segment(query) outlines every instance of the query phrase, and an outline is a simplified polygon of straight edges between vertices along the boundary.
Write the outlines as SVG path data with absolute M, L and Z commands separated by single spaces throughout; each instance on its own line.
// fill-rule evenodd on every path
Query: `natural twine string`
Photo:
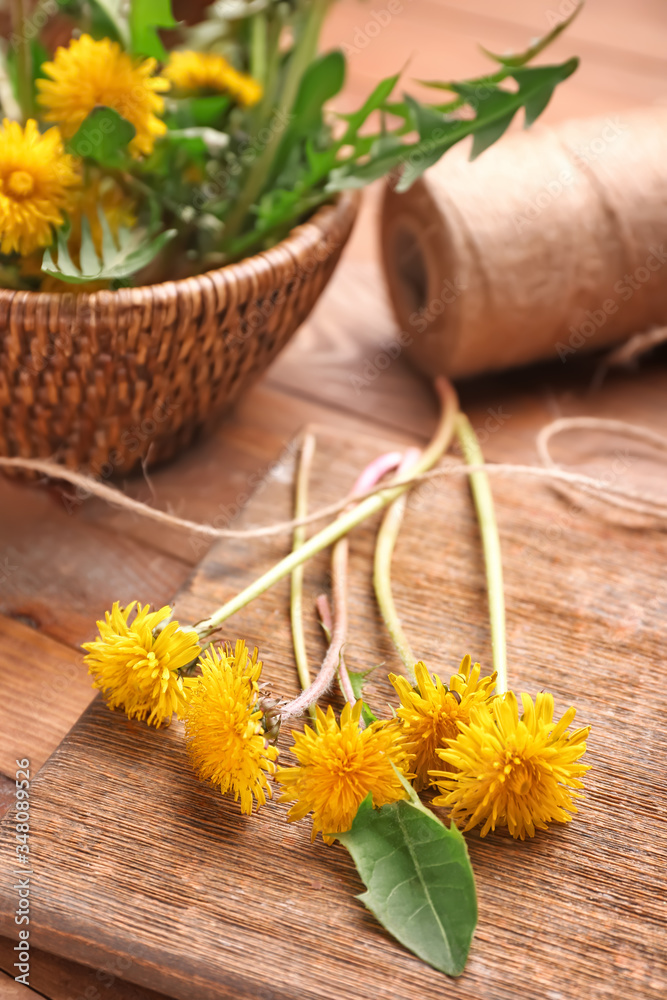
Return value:
M 567 471 L 557 466 L 550 453 L 549 442 L 558 434 L 573 430 L 584 429 L 615 433 L 641 441 L 667 453 L 667 438 L 650 429 L 623 421 L 584 417 L 558 419 L 543 427 L 537 437 L 537 450 L 543 466 L 508 463 L 483 463 L 476 465 L 449 465 L 415 476 L 406 477 L 405 482 L 414 485 L 435 479 L 453 477 L 468 477 L 472 472 L 482 471 L 494 475 L 526 476 L 576 487 L 610 505 L 667 521 L 667 497 L 662 499 L 587 475 Z M 45 459 L 11 458 L 0 456 L 0 467 L 35 472 L 56 480 L 65 481 L 113 505 L 170 526 L 215 539 L 229 538 L 244 539 L 267 537 L 293 531 L 295 527 L 317 523 L 343 511 L 350 503 L 350 495 L 301 518 L 296 518 L 261 527 L 242 529 L 220 528 L 187 519 L 152 507 L 90 477 Z M 377 487 L 354 497 L 355 503 L 385 491 L 387 485 Z
M 464 145 L 454 149 L 403 194 L 386 184 L 381 214 L 381 248 L 387 286 L 401 330 L 413 331 L 405 351 L 429 377 L 442 372 L 452 378 L 505 369 L 556 356 L 568 363 L 575 354 L 611 347 L 636 333 L 667 323 L 667 289 L 663 241 L 667 219 L 667 178 L 664 167 L 667 150 L 667 109 L 653 106 L 611 117 L 569 121 L 511 134 L 471 163 Z

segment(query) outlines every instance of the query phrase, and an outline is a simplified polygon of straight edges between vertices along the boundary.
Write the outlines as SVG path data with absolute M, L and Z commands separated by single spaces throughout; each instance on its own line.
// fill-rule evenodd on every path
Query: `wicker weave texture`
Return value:
M 193 278 L 148 286 L 87 294 L 54 294 L 0 290 L 0 455 L 31 457 L 51 457 L 71 467 L 88 470 L 107 478 L 130 472 L 147 457 L 151 463 L 167 460 L 189 444 L 198 432 L 213 423 L 268 366 L 306 318 L 332 274 L 355 221 L 359 198 L 354 192 L 323 208 L 275 247 L 240 262 Z

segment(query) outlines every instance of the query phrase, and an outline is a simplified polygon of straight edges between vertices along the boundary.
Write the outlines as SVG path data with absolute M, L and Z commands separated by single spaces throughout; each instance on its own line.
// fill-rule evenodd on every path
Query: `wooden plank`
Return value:
M 25 1000 L 31 996 L 36 997 L 40 996 L 36 992 L 29 987 L 27 988 L 19 983 L 15 982 L 13 978 L 0 970 L 0 994 L 4 1000 Z
M 158 733 L 129 721 L 95 701 L 37 778 L 31 791 L 35 945 L 92 966 L 133 950 L 128 979 L 186 1000 L 233 997 L 314 998 L 441 998 L 515 1000 L 518 977 L 526 1000 L 569 995 L 612 1000 L 624 995 L 663 1000 L 667 983 L 664 925 L 667 915 L 667 838 L 662 810 L 666 786 L 665 696 L 654 680 L 667 604 L 663 569 L 667 546 L 664 534 L 625 527 L 624 517 L 584 505 L 575 515 L 570 499 L 544 485 L 493 481 L 505 560 L 511 681 L 520 690 L 552 689 L 559 712 L 576 703 L 581 723 L 592 723 L 586 799 L 575 822 L 521 845 L 503 835 L 467 836 L 480 894 L 480 923 L 467 971 L 458 981 L 443 980 L 387 937 L 353 897 L 362 888 L 344 850 L 310 843 L 309 822 L 285 826 L 286 808 L 272 801 L 258 816 L 242 817 L 234 803 L 195 781 L 186 761 L 179 724 Z M 486 665 L 490 657 L 481 554 L 471 507 L 464 484 L 444 483 L 412 500 L 395 557 L 395 596 L 415 648 L 444 676 L 468 649 Z M 177 601 L 177 614 L 193 621 L 229 596 L 285 549 L 285 541 L 267 542 L 249 573 L 247 544 L 227 543 L 212 549 Z M 228 623 L 224 635 L 259 643 L 272 689 L 285 697 L 295 690 L 284 582 Z M 384 635 L 369 590 L 373 525 L 365 525 L 352 536 L 350 662 L 357 666 L 383 661 L 387 669 L 398 665 Z M 313 504 L 327 502 L 349 486 L 360 466 L 390 442 L 318 432 L 319 447 L 313 479 Z M 246 521 L 288 516 L 290 485 L 274 480 L 245 514 Z M 308 567 L 306 608 L 327 584 L 328 566 L 324 555 Z M 381 711 L 392 693 L 380 676 L 369 687 L 370 701 Z M 314 614 L 307 619 L 307 635 L 313 661 L 323 652 Z M 3 914 L 11 913 L 5 872 L 0 872 Z M 2 825 L 3 867 L 7 865 L 9 822 Z M 535 403 L 533 431 L 542 419 L 542 404 Z M 511 420 L 496 436 L 510 433 Z
M 166 469 L 153 473 L 160 504 L 207 519 L 219 515 L 219 504 L 230 506 L 306 419 L 368 429 L 368 420 L 396 425 L 422 439 L 431 419 L 430 403 L 421 383 L 400 360 L 364 390 L 361 402 L 350 394 L 350 376 L 374 348 L 375 341 L 356 340 L 358 330 L 377 330 L 379 349 L 394 338 L 394 328 L 382 305 L 342 284 L 338 292 L 334 285 L 313 319 L 323 327 L 313 341 L 314 353 L 322 347 L 317 337 L 325 333 L 329 367 L 309 362 L 298 372 L 305 353 L 293 350 L 293 372 L 273 369 L 264 385 L 249 393 L 231 422 L 223 424 L 214 437 Z M 34 505 L 27 489 L 0 485 L 0 502 L 8 532 L 0 527 L 0 610 L 38 624 L 47 633 L 73 645 L 85 637 L 102 607 L 120 593 L 160 602 L 169 598 L 202 552 L 193 550 L 190 538 L 160 532 L 97 504 L 85 504 L 69 528 L 52 510 L 62 499 Z M 365 48 L 350 55 L 348 89 L 340 108 L 357 106 L 380 76 L 394 72 L 412 50 L 409 76 L 468 75 L 487 66 L 475 47 L 478 40 L 495 49 L 515 48 L 546 27 L 546 14 L 561 7 L 527 0 L 509 0 L 500 7 L 486 0 L 446 3 L 406 0 L 402 18 L 394 18 Z M 665 20 L 662 0 L 588 0 L 585 12 L 553 52 L 554 60 L 578 52 L 583 58 L 582 68 L 557 94 L 544 120 L 618 111 L 641 102 L 664 101 Z M 529 418 L 531 404 L 540 406 L 540 420 L 560 412 L 599 412 L 601 399 L 586 400 L 583 381 L 575 379 L 568 386 L 569 373 L 559 380 L 540 368 L 528 374 L 502 434 L 493 434 L 485 447 L 495 457 L 519 453 L 533 456 L 534 425 Z M 633 377 L 615 381 L 617 405 L 628 417 L 651 423 L 663 412 L 664 387 L 657 371 L 646 400 Z M 355 28 L 363 28 L 374 10 L 385 11 L 386 4 L 362 5 L 355 0 L 343 0 L 333 8 L 324 38 L 327 44 L 354 44 Z M 627 609 L 612 628 L 618 639 L 636 640 L 664 603 L 659 593 L 652 605 L 630 589 Z M 377 190 L 367 193 L 364 210 L 346 255 L 352 267 L 375 256 Z M 62 718 L 62 705 L 32 701 L 30 688 L 23 689 L 25 733 L 40 733 L 52 713 L 61 721 L 51 730 L 49 748 L 53 748 L 73 717 Z M 484 426 L 486 407 L 509 398 L 508 388 L 464 387 L 464 400 L 475 409 L 477 426 Z M 567 533 L 572 515 L 567 507 L 547 530 Z M 46 959 L 43 994 L 55 997 L 57 961 L 51 979 Z M 19 548 L 22 566 L 10 587 L 5 571 Z M 0 810 L 14 788 L 0 779 Z M 620 948 L 617 961 L 627 964 L 638 960 Z M 150 494 L 139 479 L 129 487 L 146 497 Z M 546 536 L 536 528 L 532 544 L 541 547 Z M 613 414 L 613 399 L 605 397 L 604 412 Z M 96 535 L 87 534 L 87 523 L 103 528 Z M 27 649 L 38 633 L 24 634 Z M 12 987 L 0 980 L 0 994 Z M 646 375 L 641 381 L 642 392 L 648 385 Z M 635 462 L 632 477 L 641 469 Z
M 0 993 L 1 1000 L 9 1000 L 15 996 L 20 1000 L 31 995 L 45 997 L 55 1000 L 168 1000 L 162 995 L 128 982 L 121 978 L 130 966 L 130 960 L 121 958 L 95 970 L 72 963 L 31 947 L 30 966 L 30 989 L 10 982 L 13 977 L 12 967 L 15 960 L 12 941 L 6 938 L 0 938 L 0 971 Z
M 15 780 L 9 778 L 0 773 L 0 819 L 15 801 Z
M 135 542 L 104 528 L 81 523 L 77 497 L 71 503 L 56 489 L 45 490 L 35 484 L 0 477 L 0 503 L 3 513 L 0 523 L 0 614 L 26 622 L 44 634 L 76 647 L 90 634 L 90 624 L 113 599 L 129 600 L 140 590 L 154 603 L 166 601 L 187 575 L 190 566 L 178 558 L 144 544 L 138 549 Z
M 38 770 L 92 699 L 93 693 L 81 654 L 18 622 L 0 615 L 0 731 L 2 735 L 0 746 L 0 772 L 14 780 L 17 759 L 29 758 L 32 774 Z

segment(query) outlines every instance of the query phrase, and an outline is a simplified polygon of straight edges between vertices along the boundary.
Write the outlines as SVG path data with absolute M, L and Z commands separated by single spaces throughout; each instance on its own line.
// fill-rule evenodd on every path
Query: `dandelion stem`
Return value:
M 402 522 L 408 496 L 404 494 L 388 507 L 377 536 L 374 560 L 374 570 L 373 581 L 377 602 L 389 633 L 404 664 L 408 677 L 414 682 L 414 665 L 416 661 L 396 609 L 391 586 L 391 565 L 393 553 Z M 406 453 L 398 470 L 398 478 L 406 478 L 413 470 L 420 455 L 419 449 L 410 448 Z
M 508 689 L 507 677 L 505 611 L 501 550 L 493 500 L 488 475 L 483 471 L 476 471 L 469 474 L 470 485 L 479 523 L 485 562 L 490 620 L 493 663 L 494 669 L 497 673 L 496 691 L 503 695 Z M 484 465 L 484 458 L 475 432 L 466 415 L 459 413 L 456 419 L 456 433 L 461 446 L 465 462 L 469 465 Z
M 277 109 L 277 121 L 282 122 L 289 118 L 305 71 L 312 61 L 316 52 L 323 21 L 328 8 L 328 0 L 312 0 L 306 11 L 299 36 L 289 57 Z M 261 194 L 270 173 L 276 153 L 283 137 L 282 129 L 276 128 L 253 163 L 237 200 L 225 221 L 225 237 L 228 245 L 241 231 L 249 210 Z
M 342 649 L 347 637 L 347 544 L 345 538 L 334 546 L 332 557 L 332 580 L 333 614 L 330 643 L 315 681 L 295 699 L 281 709 L 281 717 L 285 719 L 300 715 L 308 708 L 312 708 L 319 699 L 330 687 L 340 667 Z
M 250 72 L 254 79 L 263 86 L 265 85 L 267 66 L 267 46 L 268 36 L 266 11 L 259 11 L 250 20 L 250 32 L 251 36 L 250 53 Z
M 293 570 L 291 578 L 291 598 L 290 605 L 291 628 L 296 666 L 300 684 L 303 691 L 311 685 L 311 679 L 306 648 L 302 614 L 304 566 L 302 562 Z M 315 448 L 315 436 L 309 432 L 303 439 L 296 479 L 294 514 L 296 520 L 308 515 L 308 485 Z M 293 551 L 299 549 L 306 540 L 306 529 L 304 525 L 299 525 L 293 531 Z M 315 719 L 315 709 L 311 706 L 310 715 Z
M 365 499 L 305 541 L 303 545 L 286 556 L 195 628 L 202 638 L 210 634 L 231 616 L 293 571 L 299 565 L 334 543 L 367 518 L 378 512 L 410 488 L 409 484 L 388 484 L 386 489 Z M 435 383 L 441 402 L 441 415 L 434 437 L 420 458 L 412 473 L 419 474 L 429 469 L 439 458 L 450 442 L 458 406 L 456 394 L 448 380 L 440 378 Z
M 347 701 L 353 704 L 357 701 L 353 690 L 344 657 L 343 648 L 347 638 L 348 622 L 348 607 L 347 603 L 349 548 L 347 536 L 336 541 L 332 551 L 331 573 L 332 579 L 333 611 L 333 620 L 331 644 L 338 643 L 338 676 L 341 689 Z M 400 452 L 392 452 L 381 456 L 370 463 L 357 479 L 351 492 L 352 497 L 363 494 L 373 487 L 389 472 L 394 470 L 399 464 L 402 456 Z M 359 724 L 362 729 L 365 724 L 360 718 Z
M 32 114 L 32 61 L 30 45 L 26 32 L 25 17 L 25 0 L 10 0 L 11 6 L 12 38 L 10 44 L 16 45 L 16 87 L 18 103 L 20 107 L 23 121 L 27 120 Z
M 348 623 L 347 589 L 348 581 L 348 539 L 342 536 L 333 546 L 331 564 L 333 611 L 332 615 L 326 595 L 322 595 L 318 602 L 322 622 L 328 634 L 329 646 L 319 672 L 313 684 L 296 699 L 281 709 L 282 718 L 288 718 L 300 714 L 307 706 L 313 715 L 315 703 L 331 685 L 337 673 L 344 696 L 352 703 L 356 701 L 343 655 L 343 648 L 347 639 Z M 401 452 L 392 452 L 375 459 L 361 474 L 353 486 L 351 497 L 363 493 L 374 486 L 386 473 L 395 469 L 401 459 Z

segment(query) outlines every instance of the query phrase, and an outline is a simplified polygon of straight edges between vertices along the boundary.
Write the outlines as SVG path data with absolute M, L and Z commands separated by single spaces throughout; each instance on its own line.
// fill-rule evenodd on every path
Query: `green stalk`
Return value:
M 297 40 L 290 58 L 279 101 L 276 109 L 279 120 L 287 120 L 291 112 L 303 75 L 315 55 L 321 29 L 328 6 L 329 0 L 312 0 L 300 35 Z M 283 136 L 282 130 L 274 128 L 262 151 L 253 164 L 235 205 L 225 222 L 225 242 L 233 240 L 241 230 L 249 210 L 261 194 L 271 170 L 273 160 Z
M 274 104 L 274 93 L 281 63 L 281 55 L 279 46 L 280 36 L 284 21 L 279 7 L 273 6 L 266 14 L 266 35 L 266 60 L 265 77 L 263 81 L 264 91 L 262 99 L 257 107 L 257 114 L 254 120 L 258 128 L 268 123 Z
M 306 690 L 311 685 L 311 679 L 306 648 L 302 614 L 304 565 L 300 564 L 293 570 L 291 578 L 291 596 L 290 607 L 291 627 L 297 672 L 302 690 Z M 306 518 L 308 511 L 308 486 L 310 470 L 315 449 L 315 436 L 307 433 L 303 441 L 296 480 L 294 513 L 295 519 Z M 293 534 L 293 551 L 297 550 L 304 544 L 306 537 L 306 526 L 300 525 L 295 528 Z M 315 708 L 313 704 L 309 708 L 312 719 L 316 717 Z
M 11 6 L 12 40 L 16 40 L 17 58 L 16 62 L 17 76 L 17 97 L 23 120 L 27 120 L 32 114 L 32 59 L 30 45 L 25 28 L 25 0 L 10 0 Z
M 388 507 L 377 535 L 375 552 L 373 581 L 377 602 L 387 629 L 406 669 L 409 678 L 414 681 L 414 666 L 417 661 L 398 615 L 391 586 L 391 566 L 393 554 L 403 519 L 407 498 L 404 494 Z M 409 449 L 404 458 L 398 473 L 398 478 L 406 478 L 413 473 L 415 463 L 419 456 L 418 449 Z
M 245 589 L 196 626 L 197 631 L 202 638 L 209 635 L 231 616 L 293 571 L 298 566 L 335 542 L 367 518 L 373 515 L 395 500 L 410 488 L 410 484 L 399 483 L 363 500 L 354 508 L 345 512 L 330 524 L 307 540 L 298 549 L 291 552 Z M 441 402 L 441 415 L 434 437 L 413 468 L 413 474 L 418 475 L 427 471 L 438 461 L 450 442 L 458 406 L 456 394 L 449 382 L 442 377 L 435 382 Z
M 505 606 L 500 542 L 491 490 L 488 475 L 484 471 L 470 472 L 470 485 L 479 524 L 485 563 L 489 606 L 493 664 L 494 669 L 497 673 L 496 691 L 502 695 L 508 690 L 506 652 Z M 456 432 L 467 465 L 484 465 L 484 457 L 474 430 L 467 417 L 460 412 L 455 421 Z
M 265 86 L 267 69 L 267 45 L 268 37 L 266 12 L 262 11 L 250 18 L 251 37 L 250 42 L 250 73 L 257 82 Z

